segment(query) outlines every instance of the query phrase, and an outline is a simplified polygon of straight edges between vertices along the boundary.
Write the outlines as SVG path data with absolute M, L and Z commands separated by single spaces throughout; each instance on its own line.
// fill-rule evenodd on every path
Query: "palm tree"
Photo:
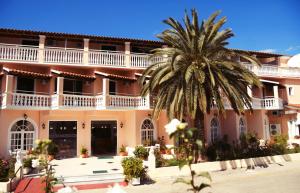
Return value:
M 192 16 L 192 21 L 186 12 L 183 25 L 174 19 L 170 18 L 164 21 L 170 27 L 157 36 L 169 47 L 153 49 L 153 57 L 164 57 L 165 59 L 161 62 L 154 63 L 145 70 L 140 80 L 143 84 L 141 93 L 143 97 L 149 93 L 156 93 L 157 100 L 153 112 L 153 117 L 157 119 L 161 111 L 165 109 L 169 119 L 177 118 L 180 120 L 187 117 L 192 120 L 194 126 L 203 132 L 204 128 L 204 115 L 212 110 L 212 108 L 217 108 L 220 113 L 225 113 L 225 99 L 229 102 L 234 111 L 238 114 L 244 113 L 245 107 L 252 110 L 251 99 L 247 92 L 247 86 L 262 86 L 256 75 L 243 66 L 237 59 L 239 57 L 243 60 L 248 61 L 254 64 L 260 65 L 258 60 L 245 51 L 237 51 L 226 48 L 228 44 L 228 39 L 232 37 L 233 33 L 231 29 L 221 29 L 226 21 L 226 16 L 216 21 L 219 12 L 213 13 L 210 17 L 199 24 L 197 11 L 193 9 L 191 12 Z

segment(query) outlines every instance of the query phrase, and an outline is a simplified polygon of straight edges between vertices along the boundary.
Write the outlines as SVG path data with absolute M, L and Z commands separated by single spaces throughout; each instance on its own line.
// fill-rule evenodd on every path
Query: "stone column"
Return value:
M 38 62 L 40 63 L 44 63 L 44 54 L 45 42 L 46 36 L 44 35 L 39 35 L 39 45 L 38 58 Z
M 84 47 L 83 60 L 83 64 L 88 65 L 89 63 L 89 39 L 86 39 L 85 37 L 84 42 Z
M 130 68 L 130 61 L 131 63 L 130 58 L 130 52 L 131 54 L 130 47 L 130 42 L 125 42 L 125 63 L 126 67 Z
M 278 85 L 277 85 L 273 86 L 274 99 L 275 98 L 279 98 L 278 87 Z
M 103 78 L 103 85 L 102 83 L 103 87 L 102 91 L 103 99 L 103 104 L 105 108 L 109 105 L 109 79 L 107 78 Z
M 64 81 L 64 77 L 57 77 L 57 85 L 56 96 L 55 94 L 56 98 L 53 100 L 55 100 L 54 102 L 54 106 L 58 107 L 63 105 L 63 93 Z
M 2 106 L 6 107 L 12 104 L 13 97 L 14 83 L 14 76 L 12 75 L 6 75 L 6 79 L 5 92 L 6 96 L 4 96 L 4 98 L 2 102 Z

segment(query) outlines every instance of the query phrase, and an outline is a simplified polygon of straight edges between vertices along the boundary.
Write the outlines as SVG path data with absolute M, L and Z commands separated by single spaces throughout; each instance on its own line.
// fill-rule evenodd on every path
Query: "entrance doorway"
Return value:
M 91 151 L 92 155 L 102 155 L 100 156 L 107 155 L 114 155 L 116 154 L 117 144 L 117 121 L 92 121 L 91 124 Z
M 75 121 L 50 121 L 49 124 L 49 139 L 53 141 L 57 146 L 58 144 L 59 152 L 57 158 L 61 159 L 63 158 L 67 158 L 76 157 L 77 153 L 77 122 Z

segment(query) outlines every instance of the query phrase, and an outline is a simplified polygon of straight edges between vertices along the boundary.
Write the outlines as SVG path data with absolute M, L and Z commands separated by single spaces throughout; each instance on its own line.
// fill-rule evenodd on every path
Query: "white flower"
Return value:
M 120 185 L 116 183 L 115 185 L 114 183 L 114 187 L 109 189 L 107 192 L 108 193 L 126 193 L 120 186 Z
M 33 168 L 37 168 L 39 165 L 39 160 L 37 159 L 33 159 L 32 162 L 32 166 Z
M 170 120 L 172 121 L 166 125 L 165 126 L 166 131 L 168 134 L 169 135 L 173 134 L 177 129 L 177 126 L 181 124 L 181 122 L 177 119 L 172 119 L 174 120 Z
M 65 187 L 61 189 L 58 190 L 57 193 L 74 193 L 78 192 L 76 188 L 75 187 L 71 187 L 67 186 L 68 187 Z

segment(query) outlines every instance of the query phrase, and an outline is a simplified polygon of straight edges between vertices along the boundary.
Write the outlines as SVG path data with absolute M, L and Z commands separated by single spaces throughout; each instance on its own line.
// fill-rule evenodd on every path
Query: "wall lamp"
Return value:
M 122 129 L 124 125 L 122 121 L 121 121 L 120 126 Z
M 82 129 L 85 129 L 85 122 L 83 122 L 82 125 Z
M 23 115 L 25 121 L 26 119 L 27 121 L 28 116 L 25 112 Z
M 42 125 L 42 129 L 45 129 L 46 127 L 45 123 L 42 123 L 41 127 Z

